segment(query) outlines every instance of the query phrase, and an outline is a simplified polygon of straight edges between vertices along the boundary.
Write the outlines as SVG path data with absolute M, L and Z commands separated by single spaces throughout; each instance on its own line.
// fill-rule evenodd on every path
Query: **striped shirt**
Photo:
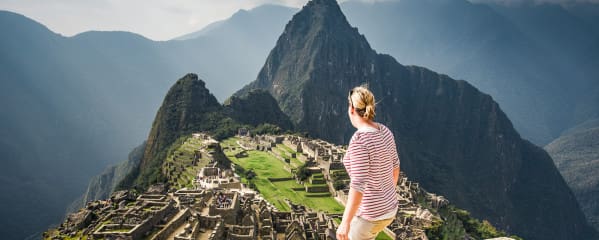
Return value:
M 399 168 L 399 159 L 393 134 L 387 127 L 377 122 L 378 129 L 368 127 L 359 129 L 355 132 L 350 141 L 348 149 L 343 159 L 343 163 L 350 177 L 350 187 L 364 194 L 356 215 L 368 220 L 378 220 L 384 216 L 395 215 L 391 212 L 397 209 L 396 185 L 393 178 L 393 168 Z

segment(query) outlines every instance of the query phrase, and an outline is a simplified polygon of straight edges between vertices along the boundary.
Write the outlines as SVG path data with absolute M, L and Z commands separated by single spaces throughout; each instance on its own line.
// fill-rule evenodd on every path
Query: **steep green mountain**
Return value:
M 193 74 L 188 74 L 177 81 L 169 90 L 163 102 L 157 113 L 146 143 L 143 155 L 137 169 L 133 171 L 136 176 L 127 176 L 124 186 L 139 186 L 144 189 L 149 184 L 163 181 L 160 170 L 161 162 L 167 155 L 166 149 L 179 137 L 190 134 L 195 131 L 205 131 L 217 124 L 223 117 L 220 112 L 221 105 L 205 86 L 205 82 L 199 80 L 197 75 Z
M 176 82 L 169 90 L 165 97 L 163 102 L 157 113 L 146 143 L 141 160 L 133 169 L 119 184 L 118 188 L 131 188 L 146 189 L 150 184 L 165 182 L 161 167 L 173 145 L 177 145 L 177 141 L 186 139 L 187 136 L 195 132 L 209 132 L 218 140 L 235 135 L 240 127 L 251 129 L 258 128 L 263 124 L 270 124 L 277 127 L 276 131 L 288 130 L 294 128 L 290 120 L 279 109 L 276 100 L 266 91 L 255 91 L 244 97 L 240 98 L 234 97 L 228 100 L 225 106 L 221 105 L 206 87 L 205 82 L 199 79 L 196 74 L 188 74 Z
M 598 231 L 599 229 L 599 204 L 596 199 L 599 199 L 599 168 L 599 118 L 592 121 L 589 121 L 567 131 L 560 137 L 544 147 L 554 160 L 555 164 L 572 190 L 588 220 Z
M 376 120 L 387 125 L 397 138 L 402 161 L 402 169 L 410 177 L 421 183 L 427 190 L 445 195 L 457 205 L 465 208 L 478 218 L 487 219 L 494 225 L 528 239 L 587 239 L 596 237 L 594 230 L 589 227 L 573 195 L 546 152 L 520 137 L 507 117 L 493 99 L 464 81 L 458 81 L 421 67 L 401 65 L 390 56 L 376 53 L 362 34 L 350 26 L 335 0 L 313 0 L 306 5 L 287 25 L 255 81 L 240 90 L 237 95 L 243 96 L 253 89 L 264 89 L 270 92 L 300 130 L 306 131 L 313 136 L 337 143 L 346 143 L 353 132 L 346 115 L 348 90 L 359 84 L 368 83 L 378 100 Z

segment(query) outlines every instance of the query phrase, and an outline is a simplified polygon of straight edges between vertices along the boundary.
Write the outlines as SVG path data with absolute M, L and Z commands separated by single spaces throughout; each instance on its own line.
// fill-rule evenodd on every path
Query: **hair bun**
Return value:
M 374 96 L 371 91 L 368 90 L 367 85 L 364 85 L 353 88 L 350 92 L 350 94 L 348 97 L 349 102 L 353 108 L 355 108 L 358 112 L 359 116 L 366 118 L 370 120 L 373 120 L 375 116 L 375 100 Z
M 375 116 L 375 109 L 374 105 L 367 105 L 365 109 L 364 117 L 369 118 L 367 119 L 373 120 Z

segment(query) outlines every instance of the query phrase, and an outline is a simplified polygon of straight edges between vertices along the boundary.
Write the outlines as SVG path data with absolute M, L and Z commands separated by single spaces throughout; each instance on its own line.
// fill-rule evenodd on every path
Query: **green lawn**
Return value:
M 277 144 L 277 148 L 282 149 L 285 154 L 286 152 L 286 154 L 289 158 L 293 152 L 294 154 L 295 152 L 296 156 L 301 153 L 298 153 L 287 146 L 283 144 Z M 294 168 L 301 166 L 303 163 L 303 162 L 296 158 L 290 158 L 292 164 Z
M 287 146 L 283 144 L 277 144 L 277 147 L 281 148 L 287 152 L 290 153 L 298 153 Z
M 257 175 L 253 181 L 257 188 L 264 197 L 281 211 L 290 211 L 289 207 L 285 202 L 285 198 L 296 204 L 301 204 L 309 208 L 319 211 L 323 211 L 331 213 L 341 213 L 345 209 L 332 197 L 308 197 L 303 185 L 296 183 L 294 180 L 269 182 L 268 178 L 279 178 L 292 177 L 291 173 L 287 170 L 293 168 L 295 164 L 290 165 L 284 162 L 267 152 L 252 150 L 248 151 L 249 157 L 245 158 L 234 158 L 234 154 L 240 151 L 229 151 L 225 152 L 228 157 L 235 163 L 247 170 L 252 169 Z M 237 148 L 236 139 L 228 139 L 222 142 L 224 146 L 233 146 Z M 289 148 L 283 145 L 277 145 L 282 147 Z M 303 190 L 293 190 L 294 188 Z
M 238 159 L 233 156 L 228 156 L 234 163 L 238 164 L 246 170 L 253 169 L 256 174 L 261 177 L 268 178 L 278 178 L 291 177 L 291 173 L 285 169 L 286 166 L 289 170 L 289 165 L 271 155 L 270 153 L 254 150 L 248 151 L 249 157 L 245 158 L 240 158 Z

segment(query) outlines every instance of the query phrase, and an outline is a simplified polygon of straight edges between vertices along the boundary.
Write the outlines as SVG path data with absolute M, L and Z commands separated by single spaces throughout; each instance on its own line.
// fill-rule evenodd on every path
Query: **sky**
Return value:
M 153 40 L 169 40 L 196 31 L 213 22 L 225 19 L 241 9 L 248 10 L 263 4 L 275 4 L 299 8 L 305 4 L 308 0 L 0 0 L 0 10 L 6 10 L 22 14 L 39 22 L 55 32 L 67 36 L 72 36 L 82 32 L 93 30 L 108 31 L 127 31 L 137 33 Z M 543 2 L 578 2 L 582 1 L 599 2 L 599 0 L 469 0 L 477 2 L 484 2 L 491 1 L 509 3 L 524 1 Z M 384 0 L 361 0 L 365 1 L 386 1 Z

